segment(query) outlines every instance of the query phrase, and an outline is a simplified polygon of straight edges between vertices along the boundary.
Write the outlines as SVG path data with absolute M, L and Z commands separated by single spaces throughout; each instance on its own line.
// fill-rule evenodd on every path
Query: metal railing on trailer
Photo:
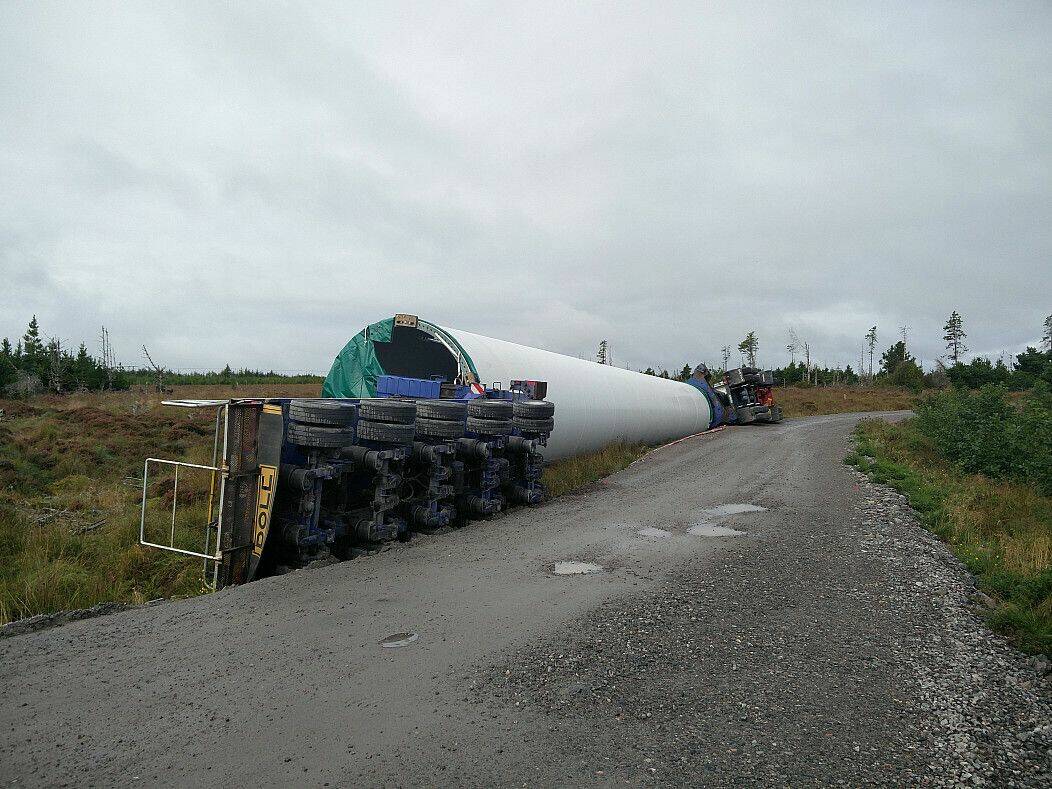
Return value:
M 223 517 L 228 469 L 225 460 L 228 448 L 230 400 L 163 400 L 162 405 L 186 408 L 216 408 L 216 415 L 211 466 L 158 458 L 146 458 L 144 465 L 140 522 L 140 545 L 173 552 L 182 555 L 203 559 L 202 575 L 204 584 L 213 590 L 217 587 L 219 568 L 223 560 L 222 542 L 223 530 Z M 178 547 L 176 543 L 176 525 L 180 468 L 196 469 L 210 472 L 207 518 L 204 527 L 204 543 L 201 551 Z M 168 544 L 147 540 L 147 519 L 148 491 L 151 465 L 174 467 L 174 475 Z M 222 452 L 220 455 L 220 435 L 222 431 Z

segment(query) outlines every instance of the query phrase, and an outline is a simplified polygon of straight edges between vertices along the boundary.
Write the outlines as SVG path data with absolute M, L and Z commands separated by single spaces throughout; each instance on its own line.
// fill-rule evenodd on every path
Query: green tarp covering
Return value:
M 371 324 L 351 339 L 337 356 L 323 384 L 322 397 L 345 398 L 367 398 L 376 396 L 378 377 L 386 374 L 375 353 L 375 342 L 392 342 L 394 326 L 394 317 Z M 473 361 L 456 339 L 443 329 L 425 321 L 418 321 L 417 328 L 437 339 L 456 357 L 465 382 L 478 381 L 478 374 Z
M 374 342 L 389 342 L 392 337 L 394 318 L 389 318 L 372 324 L 352 338 L 337 356 L 324 382 L 322 392 L 322 397 L 349 398 L 375 397 L 378 377 L 385 374 L 375 352 Z

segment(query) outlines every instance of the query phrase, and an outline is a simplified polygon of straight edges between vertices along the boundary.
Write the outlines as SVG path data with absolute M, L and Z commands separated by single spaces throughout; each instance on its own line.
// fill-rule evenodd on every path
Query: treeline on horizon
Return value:
M 901 329 L 903 337 L 877 356 L 878 336 L 876 325 L 866 333 L 858 372 L 850 366 L 829 368 L 812 363 L 810 343 L 802 342 L 791 330 L 786 348 L 791 357 L 790 365 L 772 368 L 776 386 L 890 385 L 904 387 L 915 392 L 925 388 L 943 388 L 950 385 L 967 389 L 978 389 L 987 385 L 1001 386 L 1014 391 L 1028 390 L 1040 381 L 1052 388 L 1052 314 L 1044 320 L 1041 347 L 1028 346 L 1023 352 L 1014 356 L 1009 367 L 1002 358 L 995 361 L 979 355 L 964 363 L 963 358 L 968 349 L 964 342 L 966 336 L 961 315 L 954 310 L 944 326 L 947 355 L 937 360 L 933 370 L 924 371 L 907 347 L 905 329 Z M 737 347 L 744 365 L 756 368 L 760 341 L 756 332 L 750 331 Z M 688 363 L 676 374 L 648 367 L 641 373 L 683 381 L 690 379 L 694 367 Z M 731 347 L 725 345 L 722 349 L 723 367 L 710 369 L 712 376 L 719 379 L 730 366 Z M 608 363 L 607 340 L 601 340 L 595 360 L 602 364 Z M 807 360 L 796 362 L 796 354 L 803 356 Z M 865 370 L 866 355 L 870 365 Z
M 177 385 L 251 385 L 269 383 L 321 383 L 323 377 L 307 374 L 292 375 L 244 368 L 235 371 L 227 364 L 222 371 L 176 372 L 160 367 L 129 368 L 115 362 L 109 344 L 108 334 L 104 328 L 100 338 L 102 350 L 98 356 L 90 353 L 83 342 L 74 350 L 60 340 L 42 334 L 37 318 L 33 316 L 24 335 L 13 344 L 7 337 L 0 341 L 0 396 L 25 397 L 46 392 L 60 394 L 80 391 L 125 390 L 135 386 L 147 386 L 162 389 Z
M 1052 387 L 1052 315 L 1045 319 L 1041 348 L 1030 347 L 1013 358 L 1010 367 L 1002 360 L 978 356 L 965 363 L 962 357 L 967 351 L 962 317 L 954 310 L 944 327 L 947 356 L 926 372 L 908 350 L 905 335 L 877 357 L 878 334 L 876 325 L 866 333 L 859 369 L 821 366 L 811 362 L 811 348 L 791 331 L 786 349 L 792 358 L 787 366 L 773 368 L 776 386 L 896 385 L 913 391 L 950 386 L 975 390 L 989 384 L 1017 391 L 1027 390 L 1040 381 Z M 56 338 L 44 336 L 34 315 L 24 335 L 13 344 L 7 337 L 0 341 L 0 395 L 24 397 L 47 392 L 60 394 L 78 391 L 123 390 L 136 385 L 164 389 L 177 385 L 255 385 L 271 383 L 320 383 L 324 377 L 310 374 L 288 374 L 243 368 L 233 370 L 228 363 L 221 371 L 174 372 L 161 366 L 129 368 L 115 362 L 105 327 L 100 337 L 102 352 L 96 357 L 82 341 L 76 350 Z M 736 346 L 744 364 L 756 368 L 760 342 L 757 333 L 752 331 Z M 684 381 L 690 377 L 695 367 L 686 363 L 678 373 L 648 367 L 640 373 Z M 722 347 L 723 367 L 710 370 L 717 379 L 730 367 L 731 346 Z M 607 340 L 601 340 L 596 357 L 597 363 L 608 363 Z M 145 347 L 144 356 L 153 364 Z M 868 351 L 868 371 L 864 368 Z

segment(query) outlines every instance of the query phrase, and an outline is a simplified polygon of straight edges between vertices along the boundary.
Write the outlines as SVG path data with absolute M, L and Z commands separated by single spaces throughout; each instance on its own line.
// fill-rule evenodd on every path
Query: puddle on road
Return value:
M 418 640 L 418 633 L 395 633 L 384 638 L 378 643 L 384 648 L 396 648 L 406 646 Z
M 591 563 L 576 561 L 563 561 L 554 563 L 553 572 L 556 575 L 566 575 L 587 574 L 601 572 L 603 568 L 601 566 Z
M 709 537 L 742 536 L 745 532 L 730 528 L 706 522 L 700 522 L 688 528 L 687 533 L 691 535 Z
M 645 527 L 638 530 L 637 534 L 648 537 L 655 537 L 662 538 L 671 536 L 671 532 L 663 529 L 652 527 Z
M 727 504 L 703 510 L 703 514 L 709 517 L 715 518 L 724 517 L 741 513 L 766 511 L 766 508 L 750 504 Z

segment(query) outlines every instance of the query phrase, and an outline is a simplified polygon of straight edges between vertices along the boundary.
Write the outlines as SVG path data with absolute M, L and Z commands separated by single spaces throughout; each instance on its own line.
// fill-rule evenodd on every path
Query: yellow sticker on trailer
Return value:
M 258 558 L 262 553 L 269 529 L 278 478 L 278 470 L 276 466 L 260 464 L 259 469 L 257 503 L 253 540 L 253 555 Z

